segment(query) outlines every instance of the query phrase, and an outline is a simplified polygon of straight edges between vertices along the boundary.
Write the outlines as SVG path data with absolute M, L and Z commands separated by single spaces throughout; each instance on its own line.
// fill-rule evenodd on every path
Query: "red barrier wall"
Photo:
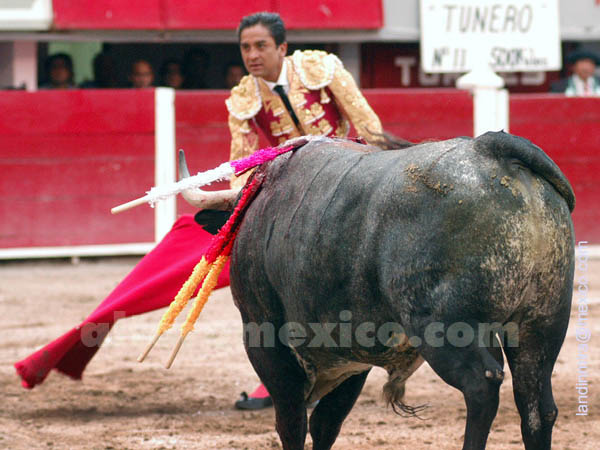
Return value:
M 211 169 L 229 159 L 230 136 L 227 124 L 228 113 L 225 107 L 225 100 L 230 94 L 226 91 L 177 91 L 175 104 L 176 110 L 176 149 L 184 149 L 191 175 L 199 171 Z M 177 213 L 195 213 L 194 209 L 190 206 L 179 196 L 177 202 Z M 219 182 L 207 187 L 208 190 L 229 188 L 228 182 Z
M 576 195 L 576 206 L 573 216 L 575 227 L 576 239 L 600 244 L 600 121 L 600 98 L 567 98 L 558 94 L 543 94 L 535 95 L 515 94 L 510 97 L 510 132 L 528 138 L 546 152 L 562 170 L 571 183 Z
M 371 89 L 365 91 L 365 96 L 382 121 L 383 128 L 387 131 L 414 142 L 418 142 L 427 139 L 445 139 L 463 135 L 471 136 L 473 132 L 473 104 L 471 95 L 465 91 L 453 89 Z
M 577 198 L 577 206 L 573 216 L 577 239 L 600 244 L 600 183 L 597 179 L 600 169 L 600 134 L 597 130 L 600 125 L 600 99 L 566 98 L 562 95 L 542 94 L 515 94 L 510 96 L 510 132 L 526 137 L 539 146 L 558 164 L 573 185 Z M 452 89 L 425 90 L 421 89 L 373 89 L 365 91 L 365 96 L 382 121 L 384 128 L 388 131 L 409 140 L 417 142 L 427 139 L 444 139 L 462 135 L 471 136 L 473 128 L 473 109 L 471 95 L 466 92 Z M 226 125 L 227 113 L 222 106 L 227 94 L 220 90 L 212 93 L 186 92 L 177 92 L 177 147 L 185 149 L 193 172 L 214 167 L 228 158 L 229 136 Z M 178 204 L 178 211 L 193 212 L 181 199 Z
M 142 194 L 154 184 L 154 92 L 150 90 L 73 90 L 30 93 L 5 91 L 0 98 L 0 172 L 0 248 L 142 242 L 153 241 L 153 209 L 143 206 L 115 216 L 109 213 L 110 208 Z M 574 219 L 578 239 L 600 244 L 600 185 L 595 174 L 600 173 L 600 135 L 597 131 L 600 120 L 600 99 L 571 99 L 550 95 L 512 95 L 511 100 L 511 132 L 528 138 L 541 147 L 555 160 L 573 184 L 577 197 Z M 376 89 L 366 91 L 365 95 L 381 119 L 386 130 L 410 140 L 440 139 L 472 134 L 472 100 L 468 93 L 455 90 L 408 90 Z M 228 94 L 224 91 L 178 91 L 176 95 L 176 147 L 185 149 L 191 173 L 215 167 L 229 158 L 229 135 L 224 101 Z M 178 213 L 193 212 L 191 208 L 179 201 Z M 227 182 L 210 188 L 226 187 Z
M 148 208 L 137 208 L 125 214 L 114 216 L 110 215 L 110 208 L 129 199 L 134 195 L 154 185 L 154 90 L 121 90 L 109 91 L 73 90 L 69 91 L 41 91 L 34 93 L 3 91 L 0 100 L 0 248 L 143 242 L 153 242 L 153 211 Z

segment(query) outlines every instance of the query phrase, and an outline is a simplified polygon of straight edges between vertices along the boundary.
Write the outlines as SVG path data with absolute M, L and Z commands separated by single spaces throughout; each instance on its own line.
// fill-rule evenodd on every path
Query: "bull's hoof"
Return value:
M 236 409 L 245 410 L 258 410 L 268 408 L 274 405 L 273 404 L 271 397 L 255 398 L 249 397 L 246 392 L 242 392 L 240 399 L 236 401 L 234 405 Z

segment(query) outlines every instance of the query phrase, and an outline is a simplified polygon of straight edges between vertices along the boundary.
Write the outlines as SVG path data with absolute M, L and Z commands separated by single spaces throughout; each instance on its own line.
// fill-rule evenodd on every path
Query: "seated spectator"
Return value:
M 225 66 L 224 73 L 224 84 L 226 89 L 231 89 L 239 84 L 242 78 L 246 75 L 246 71 L 241 63 L 234 62 L 230 62 Z
M 114 61 L 110 55 L 104 52 L 100 52 L 94 57 L 93 64 L 94 81 L 87 80 L 79 86 L 83 88 L 117 88 L 117 79 Z
M 183 66 L 183 71 L 184 81 L 182 85 L 183 89 L 206 89 L 207 87 L 205 81 L 206 70 L 208 66 L 208 56 L 206 52 L 199 48 L 195 48 L 188 51 L 184 57 Z
M 42 89 L 69 89 L 75 87 L 73 82 L 74 76 L 73 65 L 71 57 L 65 53 L 57 53 L 48 57 L 45 62 L 45 70 L 47 81 L 39 86 Z
M 567 59 L 571 66 L 572 75 L 568 78 L 564 78 L 552 84 L 551 89 L 552 92 L 562 92 L 567 96 L 600 96 L 600 77 L 595 75 L 597 65 L 600 65 L 600 56 L 589 50 L 581 49 L 570 54 Z
M 154 72 L 152 67 L 150 63 L 145 60 L 141 59 L 137 60 L 132 64 L 131 69 L 129 76 L 129 80 L 133 88 L 145 88 L 152 87 L 154 82 Z
M 178 60 L 174 59 L 169 59 L 164 62 L 161 67 L 159 72 L 160 76 L 160 85 L 163 86 L 178 89 L 182 87 L 184 79 L 182 65 Z

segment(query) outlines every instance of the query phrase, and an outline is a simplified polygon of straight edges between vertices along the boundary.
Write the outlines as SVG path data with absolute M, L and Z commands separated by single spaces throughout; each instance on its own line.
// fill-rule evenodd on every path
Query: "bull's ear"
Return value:
M 202 210 L 195 214 L 194 218 L 197 223 L 202 226 L 202 228 L 211 234 L 216 235 L 221 227 L 225 224 L 231 215 L 233 211 L 207 210 Z

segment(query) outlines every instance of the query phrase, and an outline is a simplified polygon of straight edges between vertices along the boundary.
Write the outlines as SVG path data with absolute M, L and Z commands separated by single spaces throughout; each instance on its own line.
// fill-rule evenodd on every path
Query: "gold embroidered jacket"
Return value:
M 258 129 L 262 131 L 273 146 L 300 135 L 320 135 L 346 137 L 350 128 L 349 121 L 353 124 L 359 134 L 369 142 L 374 140 L 374 134 L 381 133 L 382 129 L 380 121 L 363 96 L 351 75 L 336 56 L 322 51 L 298 51 L 285 58 L 289 87 L 288 97 L 299 122 L 297 127 L 279 95 L 271 91 L 264 80 L 250 75 L 245 76 L 233 90 L 226 103 L 229 113 L 229 126 L 232 137 L 230 159 L 238 159 L 248 156 L 258 149 Z M 242 187 L 248 176 L 242 176 L 231 180 L 231 187 Z

